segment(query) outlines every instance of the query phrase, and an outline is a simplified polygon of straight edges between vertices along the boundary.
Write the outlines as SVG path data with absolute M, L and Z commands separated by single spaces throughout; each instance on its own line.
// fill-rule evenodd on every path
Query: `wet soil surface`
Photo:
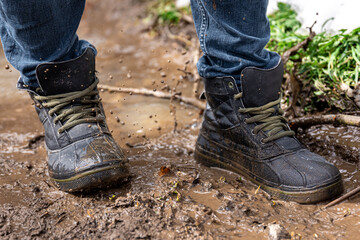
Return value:
M 173 134 L 174 118 L 170 113 L 169 100 L 136 95 L 102 92 L 102 96 L 110 127 L 116 140 L 126 151 L 130 161 L 131 177 L 123 182 L 117 183 L 109 189 L 80 194 L 70 194 L 59 191 L 54 187 L 47 176 L 46 153 L 41 135 L 43 131 L 26 93 L 19 93 L 14 86 L 18 75 L 15 70 L 2 67 L 0 71 L 1 102 L 0 109 L 0 239 L 86 239 L 267 239 L 270 232 L 280 230 L 284 238 L 303 239 L 356 239 L 360 232 L 360 194 L 324 211 L 318 211 L 325 203 L 314 205 L 303 205 L 273 199 L 237 174 L 222 170 L 203 167 L 193 160 L 193 150 L 201 120 L 199 109 L 182 104 L 175 104 L 179 131 Z M 129 0 L 120 2 L 111 0 L 97 2 L 87 1 L 87 8 L 78 35 L 93 42 L 98 48 L 97 68 L 103 84 L 120 87 L 145 87 L 151 89 L 160 89 L 167 83 L 172 89 L 182 73 L 176 70 L 184 67 L 184 63 L 191 60 L 182 47 L 172 42 L 159 40 L 141 32 L 142 26 L 138 16 L 144 12 L 143 4 Z M 312 150 L 323 155 L 341 169 L 347 191 L 357 187 L 360 180 L 359 165 L 359 128 L 327 125 L 322 125 L 299 131 L 298 137 Z M 193 84 L 184 80 L 178 89 L 189 96 Z M 0 67 L 8 64 L 1 54 Z

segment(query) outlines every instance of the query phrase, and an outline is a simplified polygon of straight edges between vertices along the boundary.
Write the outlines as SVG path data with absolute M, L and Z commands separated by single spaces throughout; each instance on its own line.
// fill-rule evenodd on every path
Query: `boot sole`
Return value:
M 343 186 L 341 178 L 333 183 L 330 183 L 325 186 L 320 187 L 316 189 L 303 190 L 299 191 L 286 191 L 266 185 L 258 181 L 251 176 L 249 171 L 234 161 L 230 159 L 224 158 L 214 153 L 208 151 L 204 149 L 200 146 L 196 144 L 195 153 L 195 160 L 200 163 L 208 167 L 216 167 L 226 169 L 232 171 L 241 175 L 255 184 L 268 193 L 273 197 L 284 200 L 289 201 L 293 201 L 298 203 L 307 204 L 315 203 L 330 199 L 342 193 L 343 191 Z M 227 164 L 227 162 L 231 164 Z
M 68 192 L 75 192 L 97 188 L 104 188 L 112 185 L 122 179 L 126 178 L 130 175 L 126 167 L 121 165 L 116 166 L 112 165 L 113 166 L 108 166 L 94 169 L 80 173 L 76 175 L 66 179 L 60 179 L 50 178 L 56 185 L 60 190 Z

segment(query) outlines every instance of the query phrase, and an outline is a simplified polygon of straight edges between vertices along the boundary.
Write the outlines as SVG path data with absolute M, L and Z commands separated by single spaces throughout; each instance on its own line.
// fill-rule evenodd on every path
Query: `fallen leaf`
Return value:
M 163 166 L 159 168 L 161 169 L 160 170 L 158 174 L 159 176 L 163 176 L 169 173 L 170 172 L 170 168 L 168 168 L 164 166 Z

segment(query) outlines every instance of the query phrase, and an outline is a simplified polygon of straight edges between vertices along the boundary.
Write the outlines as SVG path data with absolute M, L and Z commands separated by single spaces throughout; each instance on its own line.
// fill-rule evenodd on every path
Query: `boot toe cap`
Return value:
M 49 160 L 49 171 L 52 178 L 59 179 L 69 178 L 81 172 L 113 165 L 124 165 L 127 161 L 123 153 L 113 139 L 113 138 L 106 135 L 103 135 L 98 137 L 91 137 L 77 141 L 60 150 L 49 152 L 48 156 Z
M 310 190 L 324 187 L 324 186 L 333 184 L 334 182 L 341 181 L 341 175 L 338 169 L 333 165 L 325 160 L 324 158 L 305 149 L 283 156 L 276 160 L 272 161 L 271 166 L 273 170 L 277 173 L 279 179 L 279 183 L 285 188 L 297 190 Z

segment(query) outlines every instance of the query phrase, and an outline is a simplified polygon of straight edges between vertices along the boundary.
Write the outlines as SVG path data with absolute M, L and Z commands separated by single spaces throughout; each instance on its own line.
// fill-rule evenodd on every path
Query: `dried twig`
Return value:
M 181 16 L 181 20 L 182 20 L 187 23 L 189 24 L 193 24 L 194 22 L 192 17 L 184 14 Z
M 177 71 L 183 72 L 185 75 L 190 74 L 191 74 L 193 73 L 186 70 L 186 65 L 184 69 L 177 68 Z
M 309 28 L 309 36 L 304 40 L 293 47 L 284 52 L 282 56 L 281 57 L 284 64 L 285 65 L 289 59 L 289 57 L 295 54 L 299 51 L 299 49 L 303 48 L 305 49 L 310 41 L 311 41 L 316 34 L 316 33 L 312 31 L 313 26 L 316 24 L 316 20 L 313 25 L 310 27 Z
M 168 26 L 165 26 L 164 29 L 164 31 L 167 37 L 170 39 L 179 41 L 183 43 L 188 47 L 192 47 L 193 45 L 193 43 L 189 40 L 179 35 L 175 35 L 172 33 L 171 32 Z
M 305 117 L 297 118 L 290 121 L 289 122 L 290 127 L 294 129 L 298 128 L 299 127 L 306 127 L 314 125 L 323 124 L 331 124 L 335 123 L 349 125 L 356 126 L 360 126 L 360 116 L 347 115 L 343 114 L 329 114 L 327 115 L 306 116 Z
M 322 210 L 326 209 L 339 203 L 351 197 L 360 192 L 360 186 L 356 188 L 347 193 L 340 197 L 334 200 L 323 207 L 320 209 Z
M 141 30 L 141 32 L 145 32 L 149 31 L 153 29 L 157 26 L 160 16 L 158 15 L 156 15 L 150 22 L 150 23 Z
M 159 91 L 154 91 L 149 89 L 143 88 L 122 88 L 105 85 L 100 84 L 98 85 L 99 89 L 101 89 L 106 90 L 110 92 L 130 93 L 135 94 L 156 97 L 166 99 L 171 99 L 172 95 L 173 94 L 165 92 Z M 205 103 L 201 101 L 194 98 L 185 97 L 180 95 L 174 95 L 174 98 L 180 101 L 198 108 L 202 110 L 206 109 L 205 108 Z

